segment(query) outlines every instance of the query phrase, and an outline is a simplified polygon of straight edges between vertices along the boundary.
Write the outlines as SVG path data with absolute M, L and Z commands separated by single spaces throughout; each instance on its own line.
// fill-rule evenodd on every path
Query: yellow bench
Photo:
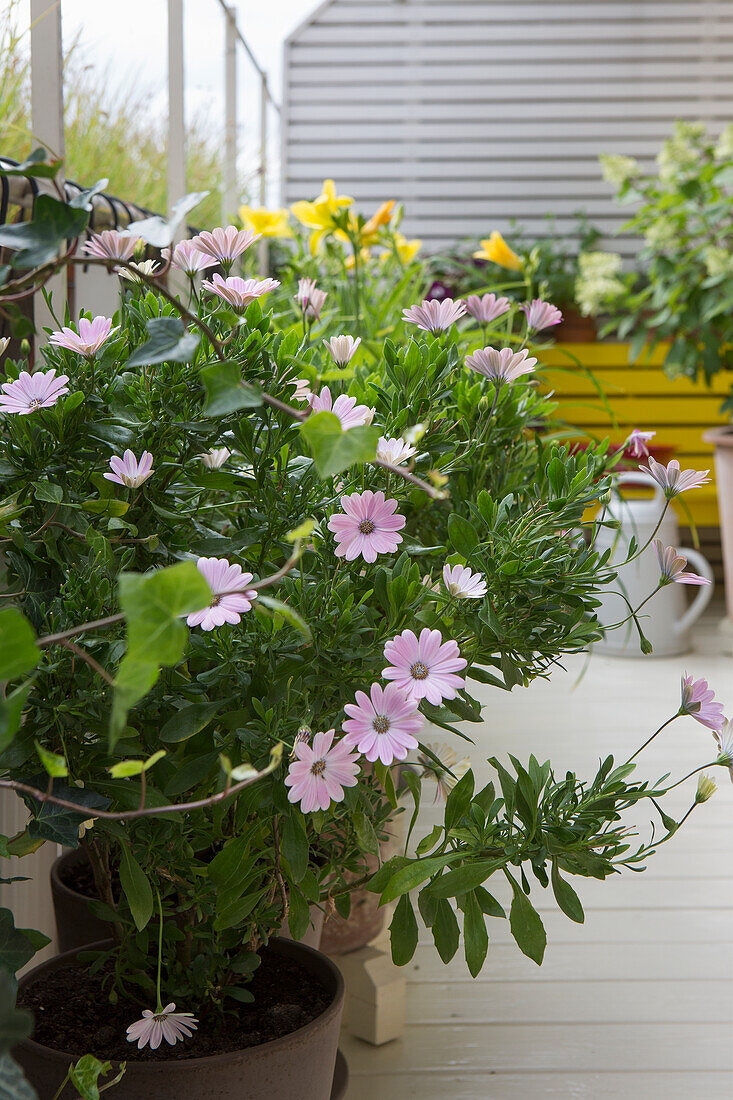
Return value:
M 545 367 L 543 379 L 559 401 L 561 417 L 596 438 L 610 437 L 613 442 L 621 443 L 632 428 L 657 431 L 653 443 L 674 448 L 674 454 L 683 468 L 710 469 L 711 483 L 684 496 L 696 524 L 701 527 L 719 526 L 712 447 L 703 442 L 702 435 L 708 427 L 728 422 L 719 410 L 722 400 L 730 391 L 731 377 L 722 372 L 715 376 L 711 387 L 682 378 L 671 380 L 661 368 L 667 349 L 661 345 L 634 364 L 628 362 L 628 343 L 560 343 L 540 354 Z M 601 388 L 607 407 L 599 396 L 589 373 Z M 680 522 L 686 523 L 684 512 L 680 511 Z

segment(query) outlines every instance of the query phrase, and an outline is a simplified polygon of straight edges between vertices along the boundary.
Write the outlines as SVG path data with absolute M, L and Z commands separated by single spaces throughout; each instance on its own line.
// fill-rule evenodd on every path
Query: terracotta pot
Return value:
M 703 436 L 704 441 L 713 444 L 715 449 L 715 466 L 720 527 L 723 556 L 727 619 L 733 629 L 733 427 L 721 427 L 706 432 Z
M 270 942 L 273 950 L 298 960 L 333 993 L 327 1009 L 309 1024 L 282 1038 L 240 1051 L 179 1061 L 128 1062 L 125 1074 L 114 1090 L 116 1100 L 234 1100 L 288 1100 L 295 1095 L 300 1100 L 334 1100 L 345 1096 L 348 1074 L 343 1058 L 336 1058 L 344 995 L 343 979 L 334 964 L 320 953 L 293 941 L 275 939 Z M 78 1050 L 67 1053 L 54 1050 L 29 1039 L 18 1045 L 13 1053 L 41 1100 L 52 1100 L 63 1081 L 69 1065 L 85 1052 L 85 1037 L 80 1034 Z M 70 964 L 77 952 L 68 952 L 36 967 L 20 980 L 19 994 L 53 970 Z
M 58 944 L 60 952 L 67 952 L 110 937 L 110 926 L 92 913 L 89 907 L 90 898 L 62 882 L 62 874 L 81 864 L 88 864 L 88 859 L 83 849 L 76 849 L 67 852 L 56 860 L 51 866 L 50 877 Z
M 561 306 L 563 316 L 563 321 L 548 332 L 559 343 L 595 342 L 597 338 L 596 322 L 594 318 L 584 316 L 573 306 L 565 304 Z
M 110 926 L 91 912 L 89 905 L 90 899 L 84 894 L 66 885 L 61 877 L 80 864 L 89 864 L 84 849 L 76 849 L 67 852 L 56 860 L 51 867 L 50 877 L 59 951 L 66 952 L 110 937 Z M 315 949 L 319 949 L 324 919 L 324 911 L 316 906 L 311 906 L 309 927 L 300 942 Z M 280 928 L 280 934 L 285 938 L 292 939 L 287 922 Z

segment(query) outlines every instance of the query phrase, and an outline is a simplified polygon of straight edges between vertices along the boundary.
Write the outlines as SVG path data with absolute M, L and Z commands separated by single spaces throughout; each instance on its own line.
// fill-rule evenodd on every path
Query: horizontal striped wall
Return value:
M 729 0 L 385 0 L 329 0 L 296 30 L 284 47 L 283 190 L 285 202 L 318 194 L 323 177 L 330 176 L 367 211 L 387 197 L 406 203 L 405 233 L 422 237 L 432 248 L 448 245 L 464 235 L 486 235 L 493 227 L 508 231 L 514 218 L 532 234 L 547 231 L 546 213 L 554 213 L 558 231 L 571 233 L 574 212 L 582 208 L 607 235 L 615 235 L 629 214 L 613 205 L 610 187 L 601 180 L 597 156 L 602 152 L 633 154 L 649 165 L 676 118 L 704 119 L 714 130 L 733 118 L 733 2 Z M 627 255 L 634 250 L 632 239 L 621 236 L 615 246 Z

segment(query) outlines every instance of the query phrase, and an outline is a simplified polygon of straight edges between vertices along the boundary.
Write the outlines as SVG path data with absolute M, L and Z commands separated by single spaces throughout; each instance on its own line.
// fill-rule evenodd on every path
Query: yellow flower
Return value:
M 336 194 L 334 180 L 328 179 L 324 181 L 322 193 L 313 201 L 300 201 L 293 204 L 291 208 L 293 215 L 305 226 L 315 231 L 311 234 L 310 247 L 311 252 L 314 256 L 322 239 L 333 232 L 342 238 L 346 240 L 344 232 L 339 231 L 334 219 L 342 210 L 353 203 L 353 199 L 348 196 Z
M 289 225 L 289 211 L 285 209 L 277 209 L 271 210 L 264 207 L 253 208 L 244 204 L 239 211 L 239 215 L 245 227 L 250 228 L 265 238 L 283 238 L 292 237 L 292 232 Z
M 395 205 L 395 200 L 388 200 L 380 205 L 378 209 L 364 225 L 362 231 L 362 239 L 363 243 L 372 243 L 370 238 L 374 238 L 381 227 L 387 225 L 390 221 L 393 209 Z
M 359 251 L 359 261 L 362 266 L 365 266 L 371 258 L 371 252 L 368 248 L 362 247 Z M 355 265 L 354 257 L 353 253 L 347 256 L 345 260 L 345 267 L 349 270 L 353 269 Z
M 400 232 L 395 232 L 394 237 L 394 247 L 401 262 L 405 265 L 409 264 L 415 257 L 419 251 L 422 245 L 422 239 L 415 239 L 407 240 Z
M 481 250 L 474 252 L 474 258 L 487 260 L 497 264 L 509 270 L 518 271 L 522 266 L 520 257 L 508 246 L 501 234 L 497 231 L 493 231 L 488 239 L 481 240 Z

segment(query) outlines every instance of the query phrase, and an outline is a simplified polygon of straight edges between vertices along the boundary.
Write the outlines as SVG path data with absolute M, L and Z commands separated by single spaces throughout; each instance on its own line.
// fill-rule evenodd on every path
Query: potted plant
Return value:
M 596 591 L 614 580 L 605 556 L 567 533 L 611 487 L 614 461 L 604 444 L 576 454 L 541 438 L 546 400 L 537 394 L 529 350 L 481 348 L 464 358 L 460 303 L 411 306 L 402 321 L 417 337 L 384 342 L 379 370 L 367 361 L 343 393 L 317 384 L 333 369 L 340 387 L 359 342 L 343 332 L 318 345 L 295 324 L 279 329 L 262 306 L 279 292 L 275 280 L 244 280 L 230 271 L 256 234 L 228 226 L 176 246 L 167 258 L 182 270 L 205 269 L 186 305 L 128 254 L 128 237 L 95 238 L 81 251 L 89 195 L 72 203 L 39 199 L 31 221 L 0 232 L 0 243 L 13 252 L 5 297 L 31 294 L 64 264 L 99 263 L 128 275 L 116 318 L 81 318 L 52 332 L 41 363 L 8 362 L 0 396 L 3 448 L 0 535 L 4 569 L 0 633 L 1 726 L 0 789 L 16 791 L 29 811 L 26 830 L 3 841 L 3 855 L 26 855 L 46 841 L 85 849 L 95 882 L 95 914 L 110 926 L 110 940 L 58 957 L 22 978 L 19 1003 L 35 1013 L 35 1032 L 15 1053 L 42 1100 L 55 1096 L 86 1055 L 91 1071 L 127 1062 L 116 1096 L 241 1095 L 243 1078 L 253 1099 L 298 1093 L 306 1100 L 344 1093 L 333 1080 L 343 988 L 333 963 L 300 943 L 316 906 L 348 913 L 350 893 L 365 885 L 396 906 L 391 928 L 393 958 L 404 964 L 418 942 L 411 890 L 445 960 L 458 950 L 457 902 L 463 916 L 467 965 L 477 974 L 487 953 L 486 915 L 506 915 L 484 885 L 496 873 L 512 883 L 511 929 L 521 949 L 539 963 L 546 942 L 525 869 L 578 921 L 583 911 L 566 875 L 603 877 L 650 854 L 643 842 L 632 852 L 618 815 L 644 797 L 659 801 L 671 784 L 635 781 L 633 759 L 617 768 L 610 757 L 592 780 L 554 777 L 550 764 L 492 761 L 503 795 L 466 772 L 447 795 L 444 825 L 373 872 L 369 864 L 398 805 L 392 767 L 420 752 L 440 778 L 452 771 L 420 738 L 426 721 L 465 737 L 459 723 L 481 721 L 472 683 L 508 689 L 544 674 L 561 653 L 581 650 L 598 636 Z M 0 970 L 17 971 L 45 940 L 4 912 Z M 723 718 L 700 682 L 688 684 L 678 711 L 720 727 Z M 420 773 L 403 770 L 411 801 L 410 837 L 420 803 Z M 691 471 L 678 486 L 674 469 L 659 469 L 669 498 L 697 483 Z M 138 229 L 159 242 L 176 228 L 159 220 Z M 54 172 L 38 154 L 18 170 Z M 663 813 L 666 840 L 679 825 Z M 675 579 L 672 562 L 658 586 Z M 728 764 L 727 740 L 715 760 Z M 286 920 L 293 940 L 277 937 Z
M 624 229 L 642 235 L 644 243 L 639 255 L 640 275 L 627 278 L 626 291 L 614 299 L 614 314 L 607 330 L 616 332 L 620 338 L 631 337 L 630 358 L 637 361 L 645 347 L 654 348 L 661 342 L 669 343 L 663 367 L 672 379 L 682 376 L 709 384 L 720 371 L 728 372 L 733 362 L 733 323 L 731 312 L 730 278 L 733 271 L 733 189 L 733 127 L 727 125 L 717 139 L 711 137 L 704 122 L 676 121 L 672 136 L 664 142 L 657 159 L 657 170 L 646 174 L 632 157 L 602 156 L 603 175 L 616 189 L 618 201 L 636 209 Z M 733 630 L 733 440 L 729 426 L 711 429 L 703 438 L 714 445 L 724 562 L 729 630 Z M 723 403 L 721 411 L 730 415 L 733 407 L 730 395 Z

